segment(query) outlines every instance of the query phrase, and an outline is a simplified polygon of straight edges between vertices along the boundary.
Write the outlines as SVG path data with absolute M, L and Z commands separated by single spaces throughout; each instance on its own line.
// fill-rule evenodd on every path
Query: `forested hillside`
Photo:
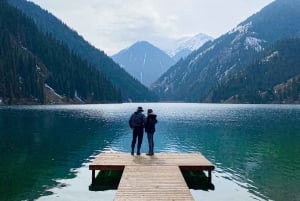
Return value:
M 111 81 L 116 88 L 121 92 L 123 102 L 124 101 L 132 101 L 136 102 L 143 101 L 157 101 L 157 97 L 148 88 L 141 84 L 138 80 L 134 78 L 130 75 L 102 51 L 96 48 L 86 41 L 75 31 L 71 29 L 66 25 L 50 13 L 44 10 L 38 6 L 31 2 L 24 0 L 7 0 L 10 4 L 18 8 L 34 21 L 38 27 L 42 32 L 50 34 L 56 39 L 62 42 L 83 59 L 94 65 L 107 79 Z
M 177 101 L 198 102 L 206 98 L 211 91 L 216 87 L 221 80 L 226 79 L 231 75 L 236 73 L 242 70 L 251 64 L 267 49 L 279 40 L 289 38 L 295 38 L 300 36 L 300 0 L 275 0 L 264 8 L 241 23 L 236 27 L 213 41 L 205 44 L 199 49 L 191 54 L 186 58 L 180 61 L 172 67 L 152 85 L 152 89 L 164 100 L 169 101 L 173 100 Z
M 11 6 L 5 1 L 1 0 L 0 3 L 0 97 L 1 102 L 7 104 L 25 104 L 32 103 L 39 104 L 48 103 L 45 99 L 45 86 L 54 90 L 57 94 L 61 96 L 64 102 L 69 103 L 78 100 L 85 103 L 108 102 L 121 102 L 121 93 L 93 66 L 84 61 L 73 53 L 67 47 L 50 36 L 39 31 L 34 22 L 15 8 Z
M 256 62 L 248 66 L 246 69 L 239 73 L 232 75 L 227 79 L 222 81 L 216 89 L 211 93 L 206 101 L 213 102 L 249 103 L 300 103 L 300 38 L 294 39 L 287 39 L 279 41 L 266 51 L 262 55 Z

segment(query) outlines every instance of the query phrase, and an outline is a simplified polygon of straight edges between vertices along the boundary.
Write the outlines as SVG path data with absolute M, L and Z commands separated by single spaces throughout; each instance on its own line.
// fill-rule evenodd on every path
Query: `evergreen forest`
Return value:
M 96 103 L 121 102 L 122 98 L 121 92 L 102 74 L 93 66 L 70 50 L 67 46 L 50 35 L 40 31 L 34 22 L 17 9 L 9 5 L 5 0 L 1 0 L 0 5 L 0 101 L 5 104 L 45 104 L 52 100 L 46 100 L 46 93 L 45 86 L 49 86 L 56 93 L 60 95 L 65 103 L 72 103 L 78 101 L 85 103 Z
M 70 28 L 63 22 L 47 11 L 32 2 L 24 0 L 7 0 L 8 3 L 22 11 L 25 15 L 32 19 L 38 27 L 39 30 L 46 34 L 51 34 L 52 37 L 61 42 L 65 44 L 68 48 L 79 56 L 83 59 L 94 65 L 100 73 L 106 77 L 117 89 L 121 93 L 123 102 L 131 101 L 134 102 L 139 102 L 150 101 L 154 102 L 158 100 L 158 97 L 151 91 L 128 73 L 116 63 L 108 56 L 102 51 L 98 49 L 88 42 L 74 30 Z
M 300 102 L 300 38 L 292 38 L 290 39 L 283 39 L 275 43 L 267 50 L 261 54 L 257 61 L 253 63 L 240 72 L 235 74 L 220 82 L 218 86 L 209 96 L 212 102 L 224 102 L 247 103 L 295 103 Z

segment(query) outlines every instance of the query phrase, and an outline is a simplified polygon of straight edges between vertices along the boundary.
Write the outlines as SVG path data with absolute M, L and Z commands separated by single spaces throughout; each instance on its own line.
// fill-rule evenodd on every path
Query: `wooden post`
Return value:
M 212 180 L 212 177 L 211 170 L 208 170 L 208 180 L 211 184 Z
M 93 168 L 92 173 L 92 184 L 96 183 L 95 182 L 95 170 Z

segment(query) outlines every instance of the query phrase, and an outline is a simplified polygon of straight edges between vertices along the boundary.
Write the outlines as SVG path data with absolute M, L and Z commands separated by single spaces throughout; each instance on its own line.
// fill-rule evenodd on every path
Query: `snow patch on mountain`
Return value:
M 262 58 L 262 63 L 266 63 L 271 61 L 271 59 L 277 56 L 278 54 L 279 56 L 279 52 L 277 51 L 275 51 L 268 56 L 266 56 L 263 60 Z
M 250 27 L 252 27 L 252 22 L 250 22 L 244 25 L 240 25 L 236 27 L 227 33 L 230 34 L 237 34 L 234 39 L 233 39 L 231 43 L 232 45 L 241 40 L 242 37 L 247 34 Z
M 45 87 L 51 91 L 55 96 L 59 98 L 64 98 L 59 94 L 51 87 L 47 84 L 45 82 Z
M 183 38 L 179 40 L 178 39 L 177 47 L 174 53 L 175 53 L 174 55 L 178 52 L 184 49 L 188 49 L 192 51 L 199 49 L 203 44 L 209 40 L 212 40 L 213 38 L 203 34 L 199 34 L 191 38 L 187 37 Z
M 252 22 L 249 22 L 249 23 L 242 25 L 240 25 L 234 28 L 227 33 L 230 34 L 238 32 L 241 34 L 244 34 L 248 32 L 249 28 L 253 27 L 252 26 Z
M 229 68 L 229 69 L 224 72 L 224 76 L 223 77 L 229 76 L 228 75 L 232 72 L 230 71 L 234 70 L 234 68 L 238 65 L 235 64 L 230 67 Z M 220 81 L 220 80 L 219 79 L 219 81 Z
M 143 68 L 145 65 L 147 57 L 147 53 L 145 51 L 143 63 Z
M 214 49 L 215 45 L 213 45 L 211 46 L 205 50 L 201 52 L 193 59 L 189 62 L 189 65 L 192 65 L 198 61 L 200 57 L 207 53 L 208 52 Z
M 248 50 L 250 47 L 254 49 L 258 52 L 263 51 L 264 48 L 260 45 L 263 41 L 263 40 L 252 37 L 246 37 L 245 41 L 245 45 L 244 43 L 246 49 Z
M 176 60 L 179 60 L 180 58 L 184 58 L 190 54 L 191 52 L 196 50 L 200 48 L 203 44 L 207 42 L 207 41 L 214 40 L 214 38 L 205 34 L 201 33 L 191 37 L 184 37 L 174 41 L 174 47 L 165 51 L 169 56 Z

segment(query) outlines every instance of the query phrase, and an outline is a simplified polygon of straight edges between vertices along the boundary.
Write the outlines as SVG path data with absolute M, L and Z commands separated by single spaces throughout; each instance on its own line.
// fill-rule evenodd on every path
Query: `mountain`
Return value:
M 290 39 L 281 40 L 276 43 L 270 48 L 263 53 L 257 61 L 250 65 L 240 72 L 230 76 L 226 80 L 224 79 L 209 95 L 206 101 L 213 102 L 223 102 L 246 103 L 300 103 L 300 38 Z
M 250 64 L 254 62 L 265 49 L 269 47 L 278 40 L 285 38 L 300 36 L 300 0 L 277 0 L 268 5 L 259 12 L 250 17 L 232 30 L 211 42 L 208 42 L 192 53 L 185 59 L 181 60 L 173 66 L 151 86 L 152 90 L 161 96 L 163 100 L 171 100 L 197 102 L 204 99 L 213 88 L 222 80 L 233 73 L 239 72 Z
M 183 59 L 185 58 L 192 52 L 198 49 L 205 43 L 209 41 L 212 41 L 214 38 L 205 34 L 201 33 L 191 37 L 185 37 L 178 40 L 174 42 L 175 44 L 175 48 L 172 49 L 174 50 L 169 50 L 168 52 L 172 59 L 176 61 L 179 61 L 182 57 Z
M 25 0 L 7 0 L 10 4 L 21 10 L 29 17 L 32 18 L 42 32 L 49 34 L 69 47 L 74 53 L 78 55 L 83 59 L 94 65 L 98 70 L 110 80 L 117 89 L 121 92 L 123 101 L 132 101 L 136 102 L 143 101 L 156 101 L 157 97 L 146 87 L 139 82 L 130 75 L 102 51 L 96 48 L 83 39 L 78 33 L 71 29 L 54 16 L 33 3 Z
M 148 42 L 144 41 L 140 41 L 112 56 L 113 60 L 118 63 L 128 72 L 146 86 L 148 86 L 158 79 L 167 69 L 175 63 L 167 54 L 158 48 Z
M 18 10 L 10 5 L 5 1 L 1 0 L 0 5 L 0 100 L 1 104 L 44 104 L 53 103 L 50 98 L 51 94 L 60 98 L 61 103 L 67 103 L 82 102 L 86 103 L 113 102 L 121 102 L 121 96 L 118 90 L 94 67 L 74 54 L 64 45 L 50 36 L 39 31 L 34 22 Z

